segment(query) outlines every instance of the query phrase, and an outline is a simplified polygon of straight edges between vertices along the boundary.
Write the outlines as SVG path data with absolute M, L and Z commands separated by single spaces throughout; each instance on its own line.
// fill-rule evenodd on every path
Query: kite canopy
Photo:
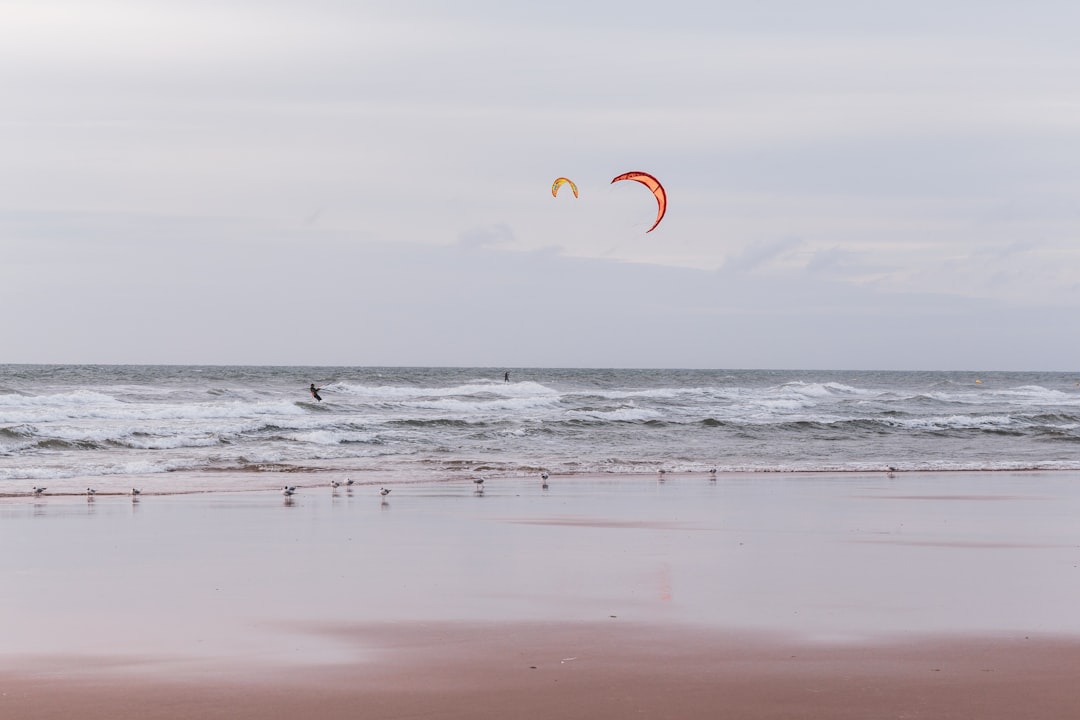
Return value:
M 554 198 L 556 197 L 559 189 L 563 184 L 569 184 L 575 198 L 579 196 L 577 187 L 575 183 L 566 177 L 559 177 L 553 182 L 551 191 Z
M 667 201 L 666 192 L 660 182 L 654 177 L 647 173 L 639 171 L 632 171 L 620 175 L 614 178 L 611 182 L 613 183 L 624 180 L 633 180 L 643 184 L 651 190 L 656 198 L 658 205 L 658 211 L 655 222 L 646 232 L 650 232 L 655 229 L 664 216 L 666 209 Z

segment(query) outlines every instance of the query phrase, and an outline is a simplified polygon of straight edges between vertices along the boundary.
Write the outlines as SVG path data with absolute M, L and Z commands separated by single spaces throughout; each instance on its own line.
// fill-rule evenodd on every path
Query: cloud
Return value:
M 723 266 L 724 272 L 751 272 L 777 260 L 784 258 L 803 246 L 803 241 L 797 238 L 780 238 L 756 243 L 748 247 L 742 253 L 728 257 Z
M 470 248 L 488 247 L 513 244 L 515 240 L 515 234 L 509 226 L 503 223 L 493 225 L 474 228 L 465 231 L 459 234 L 458 241 L 459 245 Z
M 1056 369 L 1068 367 L 1074 352 L 1069 308 L 1043 306 L 1020 310 L 955 297 L 890 293 L 812 275 L 780 276 L 687 269 L 569 257 L 549 251 L 517 252 L 485 239 L 508 231 L 483 229 L 476 243 L 443 247 L 406 243 L 356 243 L 346 234 L 315 228 L 271 228 L 212 218 L 174 222 L 167 233 L 158 218 L 81 216 L 46 226 L 44 217 L 29 218 L 18 242 L 6 241 L 17 259 L 0 270 L 0 304 L 32 310 L 10 315 L 5 331 L 19 343 L 5 347 L 6 362 L 36 362 L 663 367 L 946 368 L 973 367 Z

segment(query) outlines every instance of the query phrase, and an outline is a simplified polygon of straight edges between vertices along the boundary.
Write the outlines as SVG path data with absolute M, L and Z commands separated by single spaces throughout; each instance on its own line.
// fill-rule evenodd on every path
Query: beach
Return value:
M 1080 592 L 1080 489 L 1074 472 L 965 472 L 953 473 L 787 473 L 628 475 L 553 476 L 546 491 L 537 477 L 490 478 L 482 491 L 467 481 L 395 483 L 383 499 L 378 477 L 333 490 L 321 474 L 290 473 L 298 493 L 287 499 L 274 489 L 87 497 L 71 494 L 0 498 L 3 588 L 0 592 L 0 717 L 293 717 L 305 713 L 324 718 L 471 717 L 900 717 L 1061 718 L 1079 709 L 1080 620 L 1074 611 Z

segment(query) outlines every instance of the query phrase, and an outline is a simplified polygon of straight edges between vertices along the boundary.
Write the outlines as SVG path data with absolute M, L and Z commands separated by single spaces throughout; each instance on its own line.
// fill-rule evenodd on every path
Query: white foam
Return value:
M 38 403 L 19 403 L 0 408 L 0 424 L 42 423 L 84 419 L 105 420 L 197 420 L 262 417 L 293 416 L 303 415 L 307 412 L 291 401 L 273 401 L 179 404 L 129 403 L 119 402 L 105 396 L 97 396 L 105 399 L 97 403 L 85 402 L 85 397 L 80 397 L 78 402 L 66 403 L 58 401 L 61 396 L 46 396 L 53 401 Z
M 415 410 L 431 410 L 446 413 L 457 419 L 490 415 L 494 413 L 517 412 L 552 406 L 554 402 L 551 398 L 543 397 L 520 397 L 518 398 L 498 398 L 490 400 L 463 400 L 456 398 L 447 398 L 432 400 L 415 400 L 402 403 L 401 406 Z
M 655 410 L 636 408 L 619 408 L 611 410 L 581 410 L 569 411 L 565 414 L 570 418 L 620 422 L 648 421 L 663 418 L 662 414 Z
M 532 397 L 537 396 L 549 398 L 559 397 L 562 393 L 538 383 L 532 382 L 479 382 L 447 387 L 383 386 L 352 385 L 347 383 L 337 383 L 329 386 L 334 392 L 348 395 L 374 402 L 383 401 L 401 401 L 422 399 L 494 395 L 502 397 L 512 398 Z
M 329 430 L 321 430 L 304 433 L 295 433 L 287 435 L 287 439 L 299 442 L 321 445 L 338 445 L 348 443 L 372 443 L 378 440 L 378 434 L 367 432 L 337 432 Z

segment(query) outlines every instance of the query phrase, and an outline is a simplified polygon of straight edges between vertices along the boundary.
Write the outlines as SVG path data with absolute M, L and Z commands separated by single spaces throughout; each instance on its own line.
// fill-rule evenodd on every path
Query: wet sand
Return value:
M 1075 668 L 1080 667 L 1080 643 L 1060 641 L 926 639 L 897 645 L 828 646 L 793 644 L 779 639 L 612 624 L 574 627 L 534 625 L 418 625 L 401 628 L 338 628 L 337 633 L 363 645 L 383 648 L 375 661 L 318 668 L 276 669 L 257 675 L 213 672 L 176 678 L 160 673 L 128 675 L 106 672 L 94 677 L 57 672 L 3 675 L 2 717 L 50 720 L 54 718 L 299 718 L 552 718 L 802 718 L 978 718 L 983 720 L 1074 717 L 1080 704 Z
M 0 503 L 0 638 L 0 717 L 268 718 L 312 714 L 321 718 L 471 717 L 865 718 L 869 717 L 1062 718 L 1080 711 L 1080 620 L 1074 610 L 1080 591 L 1080 481 L 1071 473 L 952 473 L 883 475 L 686 476 L 553 478 L 547 492 L 533 479 L 490 480 L 483 495 L 463 483 L 398 485 L 384 503 L 373 484 L 351 490 L 307 487 L 290 501 L 273 492 L 98 498 L 9 498 Z

